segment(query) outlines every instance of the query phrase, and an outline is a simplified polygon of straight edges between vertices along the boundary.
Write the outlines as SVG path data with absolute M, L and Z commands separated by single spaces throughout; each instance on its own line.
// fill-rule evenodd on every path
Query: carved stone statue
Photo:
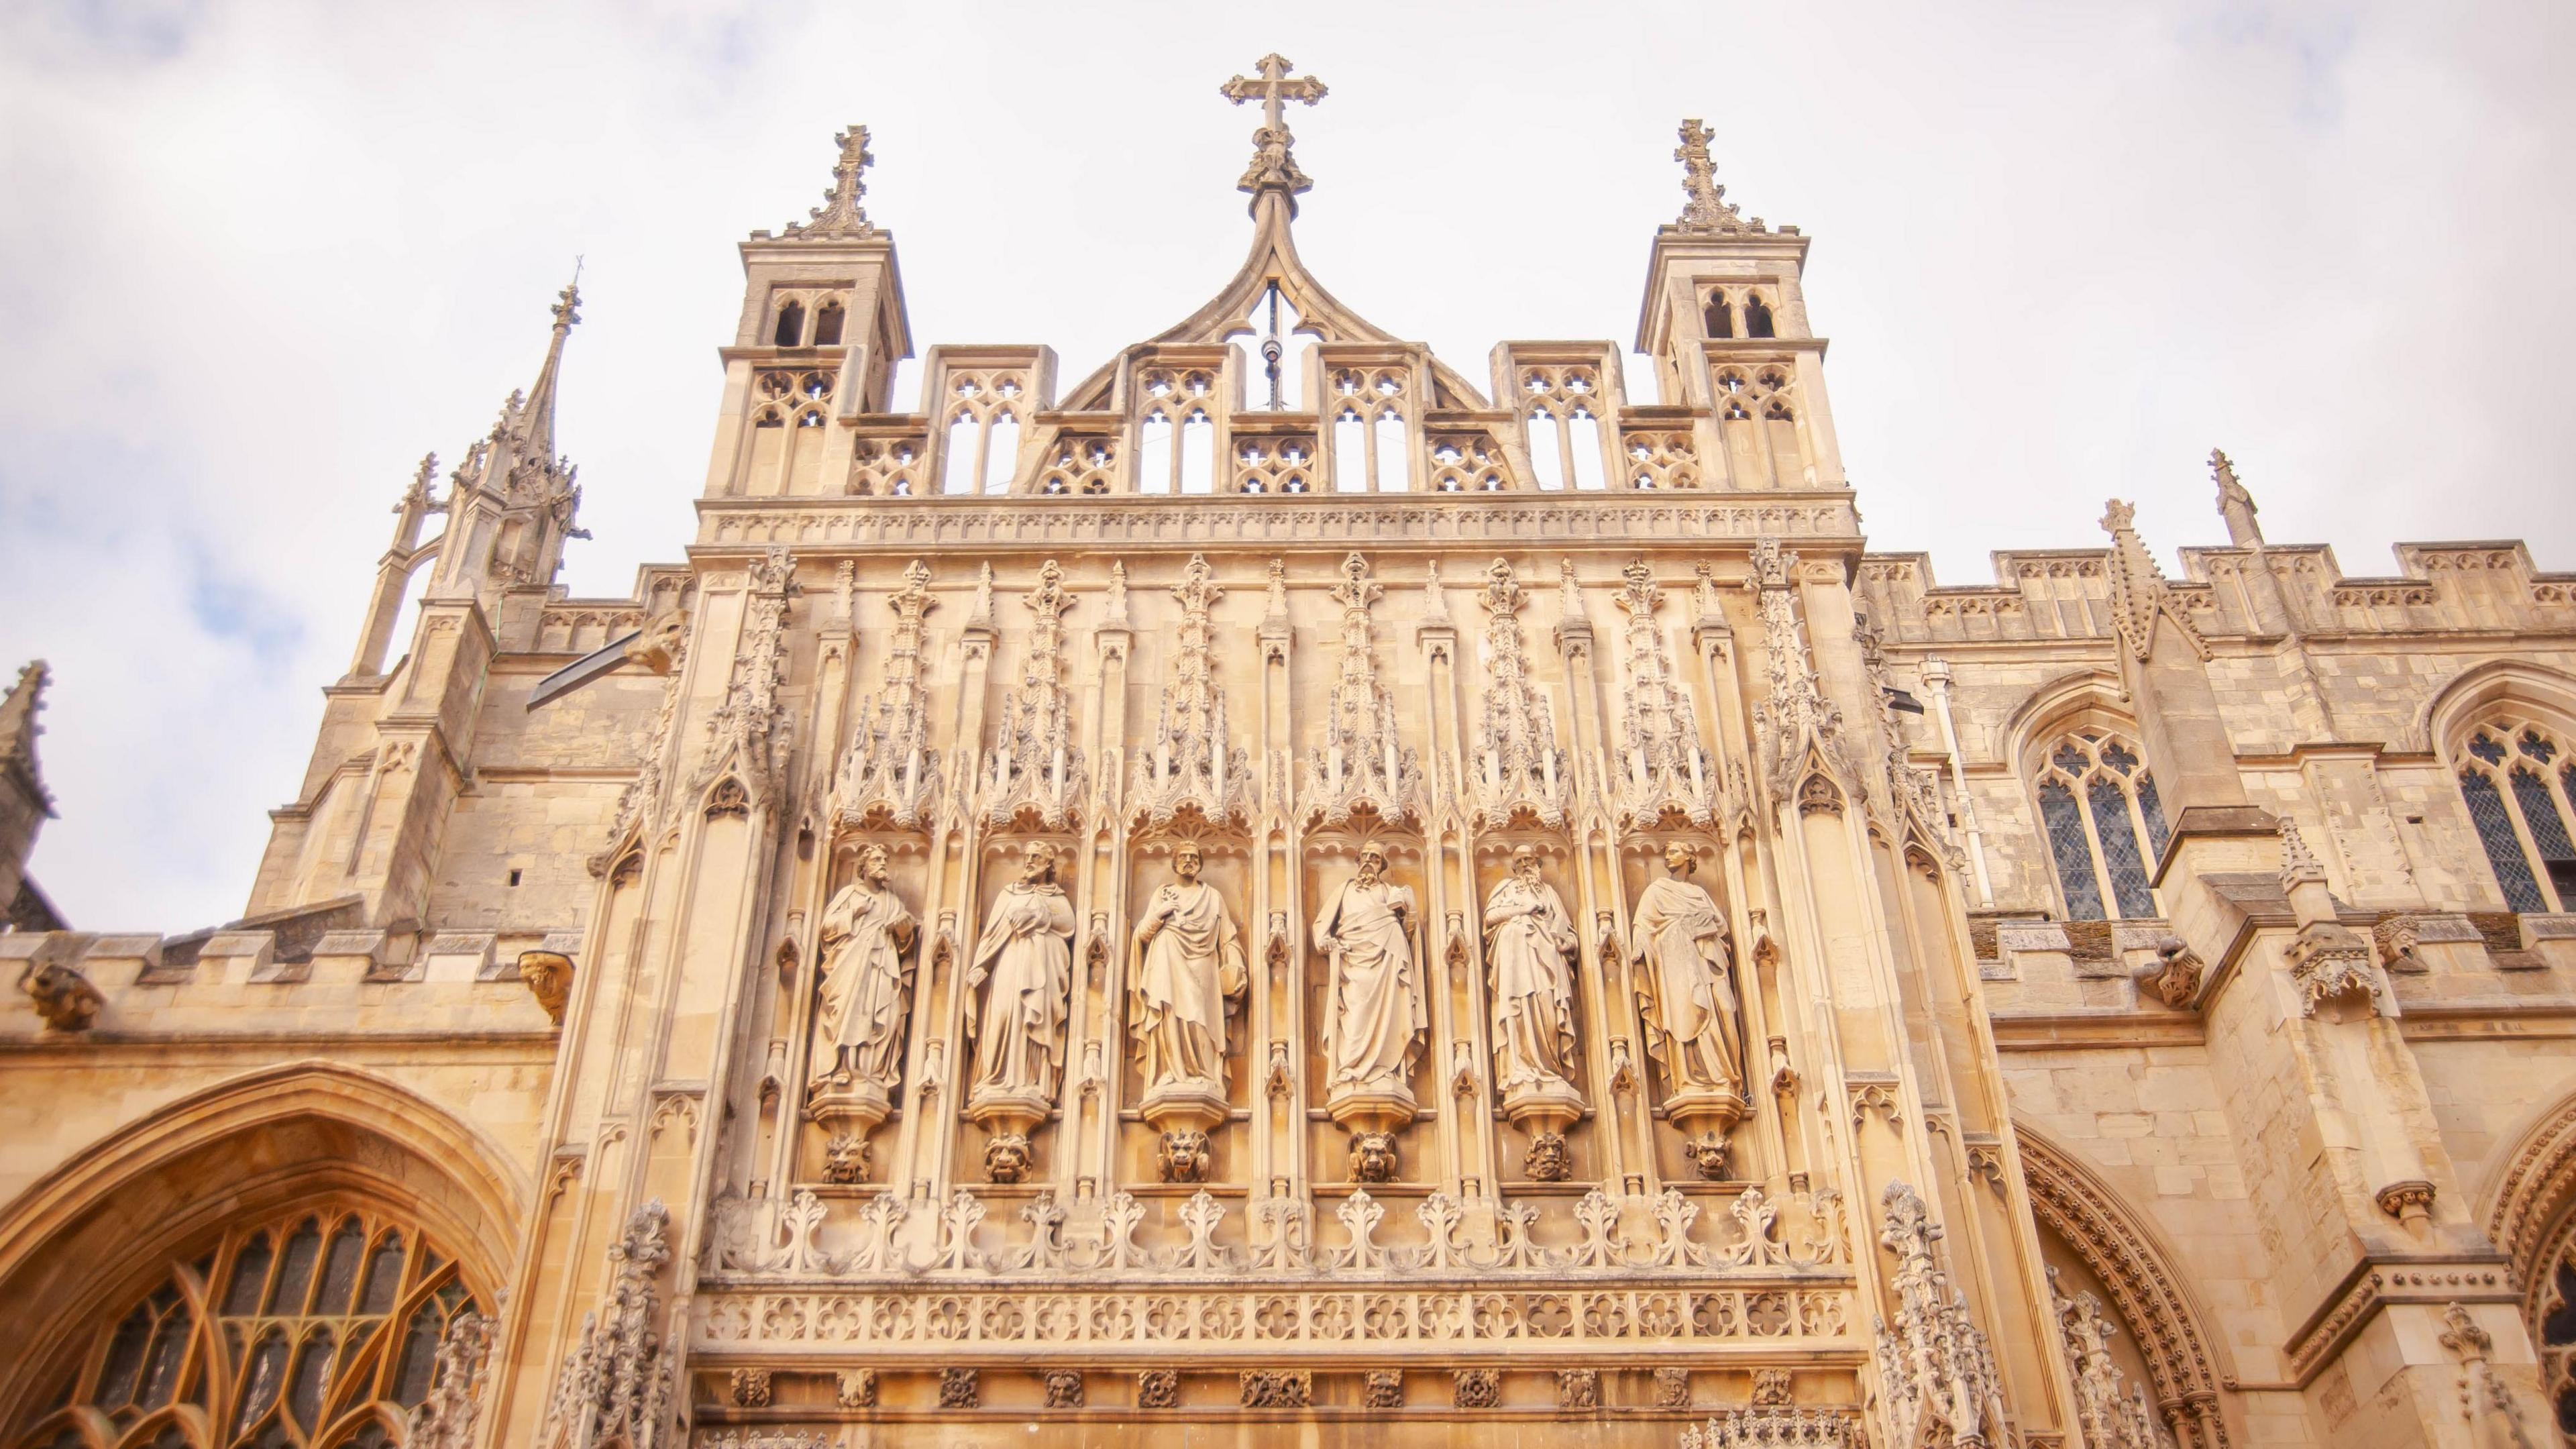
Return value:
M 1688 844 L 1674 840 L 1663 852 L 1669 875 L 1649 885 L 1638 899 L 1630 944 L 1652 1054 L 1663 1069 L 1668 1115 L 1686 1131 L 1706 1134 L 1691 1152 L 1705 1177 L 1723 1175 L 1724 1133 L 1744 1114 L 1744 1056 L 1728 928 L 1714 897 L 1692 880 L 1697 861 Z
M 1239 931 L 1221 894 L 1200 879 L 1204 858 L 1195 842 L 1182 842 L 1174 854 L 1175 881 L 1161 886 L 1146 906 L 1134 936 L 1137 959 L 1130 990 L 1130 1018 L 1146 1091 L 1139 1110 L 1165 1137 L 1163 1165 L 1167 1181 L 1200 1181 L 1207 1165 L 1206 1133 L 1226 1116 L 1226 1018 L 1230 1003 L 1248 990 L 1248 971 Z
M 1529 846 L 1514 849 L 1508 876 L 1489 893 L 1483 915 L 1487 962 L 1491 976 L 1495 1081 L 1506 1116 L 1532 1134 L 1532 1147 L 1524 1163 L 1536 1180 L 1558 1180 L 1568 1168 L 1562 1132 L 1578 1118 L 1584 1102 L 1575 1086 L 1574 978 L 1572 964 L 1579 943 L 1559 893 L 1541 878 L 1539 857 Z
M 1386 857 L 1376 845 L 1362 845 L 1355 876 L 1331 894 L 1314 924 L 1314 938 L 1329 960 L 1329 996 L 1321 1035 L 1327 1071 L 1327 1107 L 1337 1122 L 1360 1131 L 1388 1132 L 1409 1122 L 1417 1111 L 1410 1081 L 1427 1034 L 1427 1017 L 1411 919 L 1415 905 L 1411 890 L 1385 881 Z
M 825 1178 L 837 1182 L 862 1180 L 865 1134 L 886 1116 L 900 1081 L 913 966 L 906 958 L 917 937 L 917 922 L 888 886 L 890 858 L 884 847 L 870 846 L 861 852 L 855 876 L 827 904 L 820 929 L 823 964 L 815 1022 L 808 1115 L 829 1133 Z
M 1056 855 L 1053 847 L 1041 842 L 1030 847 L 1019 879 L 1004 890 L 992 906 L 969 961 L 966 990 L 983 994 L 970 1009 L 967 1024 L 976 1052 L 967 1114 L 988 1127 L 987 1167 L 996 1182 L 1018 1182 L 1028 1169 L 1027 1134 L 1051 1109 L 1062 1075 L 1064 1047 L 1061 1035 L 1069 1010 L 1074 913 L 1055 879 Z
M 1579 943 L 1559 893 L 1541 878 L 1539 858 L 1525 845 L 1514 850 L 1508 875 L 1488 896 L 1483 917 L 1492 980 L 1496 1084 L 1508 1097 L 1516 1088 L 1569 1084 L 1574 1046 L 1572 957 Z

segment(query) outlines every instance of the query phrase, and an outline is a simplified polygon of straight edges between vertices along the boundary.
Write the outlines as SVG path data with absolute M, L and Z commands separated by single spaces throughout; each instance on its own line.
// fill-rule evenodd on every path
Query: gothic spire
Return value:
M 2166 619 L 2204 664 L 2210 657 L 2210 648 L 2169 587 L 2134 527 L 2134 506 L 2117 498 L 2108 500 L 2100 526 L 2113 537 L 2107 571 L 2115 627 L 2132 654 L 2142 662 L 2150 657 L 2158 618 Z
M 43 784 L 35 743 L 42 730 L 35 717 L 44 706 L 42 695 L 49 678 L 49 665 L 41 659 L 26 664 L 5 697 L 0 697 L 0 776 L 14 777 L 47 818 L 54 816 L 53 799 Z
M 554 435 L 556 390 L 560 363 L 570 329 L 579 322 L 578 262 L 574 279 L 559 295 L 559 301 L 551 308 L 554 320 L 547 355 L 520 411 L 521 457 L 544 463 L 555 458 Z
M 2256 516 L 2258 510 L 2252 495 L 2239 481 L 2231 461 L 2223 451 L 2213 448 L 2209 459 L 2212 476 L 2218 490 L 2217 506 L 2228 528 L 2233 546 L 2241 548 L 2257 548 L 2264 540 Z

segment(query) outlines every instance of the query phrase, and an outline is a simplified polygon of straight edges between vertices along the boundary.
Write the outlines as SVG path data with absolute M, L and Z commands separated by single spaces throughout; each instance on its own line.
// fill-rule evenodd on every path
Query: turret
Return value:
M 1745 218 L 1714 177 L 1706 128 L 1696 119 L 1683 121 L 1674 158 L 1683 164 L 1686 205 L 1677 220 L 1658 229 L 1652 249 L 1636 347 L 1657 361 L 1665 400 L 1711 411 L 1699 425 L 1698 453 L 1712 461 L 1712 486 L 1745 490 L 1846 488 L 1820 364 L 1828 343 L 1810 332 L 1800 279 L 1809 241 L 1794 227 L 1769 228 L 1760 217 Z
M 913 353 L 892 236 L 869 221 L 863 206 L 864 170 L 872 161 L 866 127 L 853 125 L 837 137 L 841 148 L 825 203 L 777 236 L 758 230 L 739 246 L 747 283 L 736 338 L 723 352 L 726 380 L 705 490 L 708 497 L 836 493 L 849 471 L 858 436 L 841 421 L 860 414 L 890 412 L 893 368 Z

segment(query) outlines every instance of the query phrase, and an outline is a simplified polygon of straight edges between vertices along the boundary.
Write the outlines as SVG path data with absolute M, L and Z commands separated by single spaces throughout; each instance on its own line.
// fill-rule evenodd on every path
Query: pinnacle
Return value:
M 52 812 L 52 799 L 43 784 L 36 751 L 36 737 L 43 732 L 35 717 L 44 706 L 42 695 L 51 675 L 47 662 L 38 658 L 25 666 L 5 697 L 0 697 L 0 768 L 21 776 L 49 816 Z

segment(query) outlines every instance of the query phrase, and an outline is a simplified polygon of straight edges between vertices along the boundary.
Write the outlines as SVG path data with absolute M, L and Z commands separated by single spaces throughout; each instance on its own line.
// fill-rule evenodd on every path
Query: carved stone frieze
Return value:
M 1481 1287 L 1463 1280 L 1444 1288 L 1181 1285 L 1104 1290 L 1041 1286 L 1010 1288 L 954 1284 L 934 1293 L 887 1288 L 716 1288 L 701 1292 L 694 1342 L 714 1352 L 845 1345 L 929 1363 L 971 1347 L 1025 1354 L 1096 1353 L 1101 1347 L 1146 1344 L 1222 1346 L 1370 1346 L 1389 1350 L 1416 1348 L 1432 1356 L 1473 1345 L 1550 1344 L 1567 1351 L 1633 1352 L 1641 1345 L 1681 1342 L 1804 1345 L 1855 1352 L 1849 1286 Z
M 1849 502 L 1674 501 L 1607 494 L 1566 504 L 1517 501 L 1504 496 L 1459 495 L 1455 500 L 1371 500 L 1277 494 L 1246 505 L 1207 499 L 1123 499 L 1111 507 L 1094 500 L 1014 497 L 1005 504 L 979 499 L 703 500 L 699 543 L 720 548 L 786 543 L 813 553 L 834 545 L 981 556 L 999 547 L 1111 549 L 1134 545 L 1218 547 L 1283 545 L 1372 546 L 1406 540 L 1518 546 L 1531 537 L 1635 544 L 1787 537 L 1856 541 L 1859 527 Z
M 1757 1407 L 1724 1409 L 1701 1425 L 1686 1428 L 1680 1442 L 1683 1449 L 1863 1449 L 1867 1442 L 1857 1414 L 1849 1410 L 1826 1408 Z

